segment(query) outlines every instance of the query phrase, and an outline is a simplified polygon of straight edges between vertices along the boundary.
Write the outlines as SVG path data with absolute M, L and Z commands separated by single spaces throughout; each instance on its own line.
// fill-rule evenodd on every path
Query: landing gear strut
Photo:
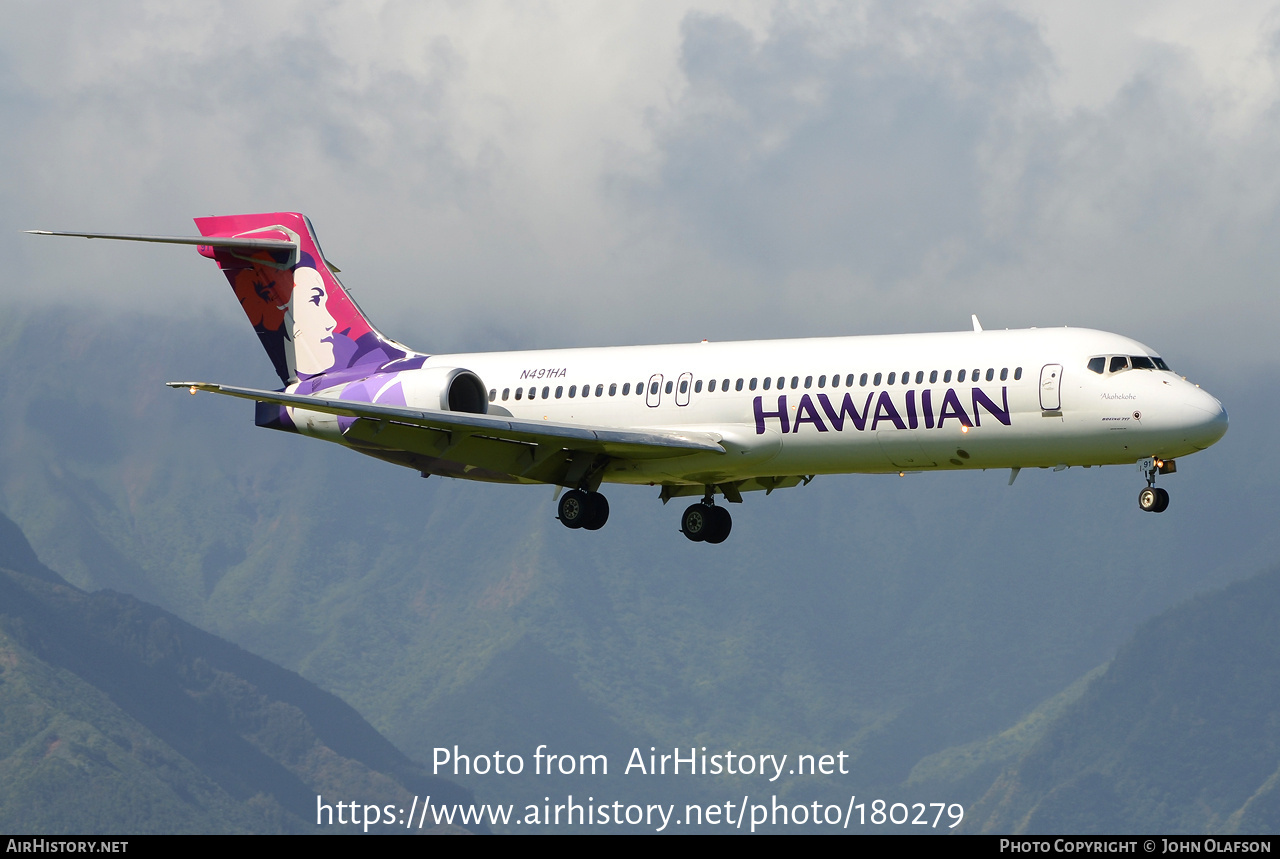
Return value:
M 1138 466 L 1148 484 L 1140 493 L 1138 501 L 1140 509 L 1146 512 L 1160 513 L 1165 511 L 1169 504 L 1169 493 L 1164 489 L 1155 487 L 1155 478 L 1157 473 L 1172 473 L 1175 469 L 1173 460 L 1164 461 L 1154 457 L 1149 457 L 1139 461 Z
M 558 518 L 567 528 L 576 529 L 598 530 L 608 521 L 609 507 L 606 497 L 597 492 L 574 489 L 566 492 L 561 496 L 558 506 Z
M 681 530 L 689 540 L 696 542 L 705 542 L 713 544 L 721 543 L 728 537 L 732 527 L 732 519 L 727 509 L 715 506 L 712 498 L 709 494 L 704 500 L 687 508 L 682 516 Z

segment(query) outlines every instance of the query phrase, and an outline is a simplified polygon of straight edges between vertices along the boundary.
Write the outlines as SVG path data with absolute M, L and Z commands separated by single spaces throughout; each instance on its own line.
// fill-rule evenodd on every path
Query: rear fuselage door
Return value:
M 657 407 L 660 403 L 663 378 L 662 374 L 654 374 L 650 379 L 646 389 L 646 404 L 650 407 Z
M 690 393 L 693 383 L 691 373 L 686 372 L 680 376 L 676 386 L 675 395 L 676 406 L 687 406 L 690 401 Z
M 1042 368 L 1040 382 L 1040 402 L 1042 411 L 1051 412 L 1061 411 L 1061 401 L 1060 390 L 1061 386 L 1062 364 L 1047 364 Z

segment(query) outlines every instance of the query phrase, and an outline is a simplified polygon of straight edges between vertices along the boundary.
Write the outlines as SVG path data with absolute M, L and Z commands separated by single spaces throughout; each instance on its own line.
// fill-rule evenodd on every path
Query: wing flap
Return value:
M 467 435 L 391 421 L 381 421 L 360 417 L 344 433 L 344 438 L 361 447 L 418 454 L 432 459 L 458 462 L 499 474 L 510 475 L 512 479 L 546 483 L 559 483 L 574 452 L 567 450 L 558 442 L 541 444 L 496 438 L 488 435 Z

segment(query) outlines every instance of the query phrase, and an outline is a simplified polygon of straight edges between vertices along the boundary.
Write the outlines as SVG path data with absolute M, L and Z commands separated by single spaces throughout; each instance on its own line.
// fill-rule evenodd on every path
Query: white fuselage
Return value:
M 1134 463 L 1145 456 L 1172 458 L 1205 449 L 1226 432 L 1227 416 L 1218 400 L 1168 369 L 1110 369 L 1114 357 L 1155 359 L 1156 353 L 1132 339 L 1100 331 L 1062 328 L 553 350 L 432 356 L 421 370 L 399 373 L 407 406 L 432 406 L 416 399 L 414 374 L 430 374 L 440 367 L 462 367 L 478 375 L 490 392 L 489 413 L 527 420 L 612 428 L 696 431 L 720 436 L 728 454 L 700 453 L 662 458 L 621 459 L 610 464 L 602 479 L 609 482 L 676 485 L 711 484 L 768 476 Z M 1088 367 L 1098 357 L 1106 359 L 1101 374 Z

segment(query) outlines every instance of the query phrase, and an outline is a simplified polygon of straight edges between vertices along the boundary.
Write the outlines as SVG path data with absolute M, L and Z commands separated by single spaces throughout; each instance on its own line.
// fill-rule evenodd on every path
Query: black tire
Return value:
M 1146 512 L 1157 512 L 1156 510 L 1159 500 L 1158 490 L 1153 487 L 1147 487 L 1140 491 L 1138 502 L 1140 509 Z
M 688 507 L 682 517 L 681 530 L 689 540 L 696 542 L 704 541 L 712 531 L 712 518 L 709 511 L 715 509 L 699 502 Z
M 1153 512 L 1162 513 L 1168 508 L 1170 499 L 1167 491 L 1161 488 L 1156 489 L 1157 499 L 1156 504 L 1153 509 Z
M 558 518 L 567 528 L 574 529 L 589 527 L 588 523 L 592 521 L 595 506 L 592 502 L 588 493 L 578 490 L 569 490 L 561 496 L 558 506 Z
M 586 523 L 582 527 L 588 530 L 598 530 L 604 526 L 609 516 L 609 506 L 606 498 L 601 493 L 593 492 L 587 494 L 590 505 L 590 515 Z
M 709 511 L 712 525 L 711 531 L 705 539 L 706 543 L 717 544 L 724 542 L 729 535 L 732 527 L 732 516 L 725 507 L 710 507 Z

